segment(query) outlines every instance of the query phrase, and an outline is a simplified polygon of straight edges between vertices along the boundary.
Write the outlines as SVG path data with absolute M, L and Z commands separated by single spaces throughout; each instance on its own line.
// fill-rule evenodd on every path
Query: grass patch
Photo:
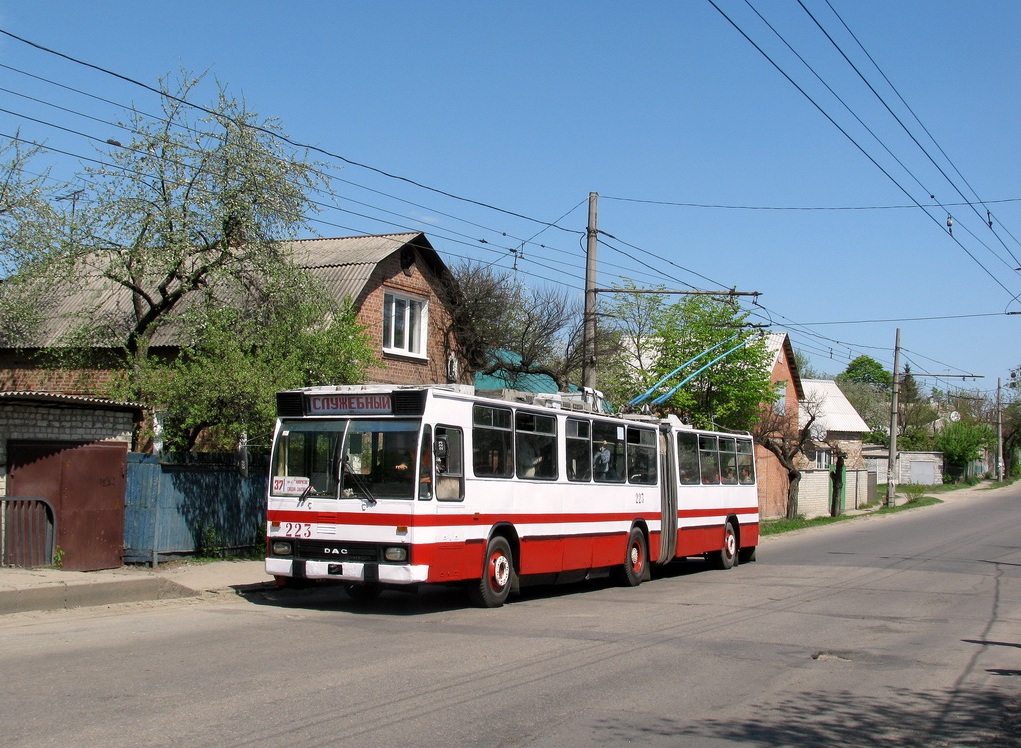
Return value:
M 799 517 L 793 519 L 781 518 L 760 521 L 760 536 L 771 535 L 809 528 L 833 524 L 837 522 L 848 521 L 872 514 L 889 514 L 915 508 L 943 503 L 941 499 L 929 496 L 923 496 L 894 507 L 880 507 L 866 514 L 842 515 L 835 517 L 826 516 L 810 519 Z

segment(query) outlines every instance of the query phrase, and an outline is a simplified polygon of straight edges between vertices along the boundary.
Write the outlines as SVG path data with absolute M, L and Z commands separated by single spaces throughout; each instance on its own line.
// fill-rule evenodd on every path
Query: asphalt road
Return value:
M 634 590 L 597 583 L 531 590 L 497 611 L 470 608 L 459 591 L 434 588 L 415 595 L 387 593 L 371 605 L 357 605 L 338 590 L 304 590 L 0 617 L 0 744 L 11 746 L 211 746 L 574 746 L 639 744 L 646 746 L 1021 746 L 1021 489 L 1007 488 L 953 499 L 944 504 L 764 540 L 757 562 L 729 571 L 708 571 L 699 561 L 676 565 Z

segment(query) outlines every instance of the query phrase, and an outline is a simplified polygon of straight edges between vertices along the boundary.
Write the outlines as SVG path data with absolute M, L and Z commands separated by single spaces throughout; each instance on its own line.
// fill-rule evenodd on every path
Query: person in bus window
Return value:
M 747 465 L 741 467 L 739 473 L 739 477 L 740 483 L 745 484 L 749 484 L 753 482 L 751 470 Z
M 518 467 L 518 473 L 520 477 L 535 477 L 538 469 L 543 460 L 542 456 L 531 439 L 519 439 L 517 455 Z
M 605 440 L 600 442 L 598 449 L 593 458 L 593 468 L 596 480 L 608 480 L 610 477 L 609 473 L 612 455 Z

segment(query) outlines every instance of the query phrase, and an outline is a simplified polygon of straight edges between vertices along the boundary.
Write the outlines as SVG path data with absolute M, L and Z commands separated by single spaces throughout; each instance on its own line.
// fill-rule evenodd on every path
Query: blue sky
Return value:
M 581 298 L 588 193 L 599 193 L 600 287 L 631 277 L 641 285 L 762 292 L 754 319 L 786 333 L 819 371 L 836 375 L 856 356 L 866 353 L 892 369 L 895 332 L 900 327 L 904 357 L 915 373 L 979 374 L 978 381 L 925 377 L 924 384 L 992 391 L 1021 361 L 1017 345 L 1021 300 L 1021 148 L 1018 137 L 1021 4 L 1007 1 L 753 0 L 687 0 L 671 3 L 549 2 L 484 3 L 466 2 L 11 2 L 0 0 L 0 29 L 146 84 L 179 70 L 207 71 L 263 117 L 278 117 L 291 138 L 403 179 L 319 155 L 331 166 L 335 207 L 322 212 L 313 227 L 324 237 L 423 229 L 448 263 L 470 258 L 516 269 L 529 284 L 562 283 Z M 53 124 L 102 140 L 117 136 L 112 127 L 80 115 L 110 120 L 119 116 L 114 102 L 157 112 L 154 96 L 138 86 L 3 36 L 0 44 L 0 130 L 90 158 L 98 145 Z M 74 171 L 76 157 L 52 153 L 55 174 Z M 854 63 L 880 95 L 871 92 L 837 49 Z

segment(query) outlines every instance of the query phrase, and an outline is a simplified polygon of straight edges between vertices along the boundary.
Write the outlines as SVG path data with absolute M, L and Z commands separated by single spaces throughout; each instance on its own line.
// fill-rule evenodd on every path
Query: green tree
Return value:
M 38 157 L 39 149 L 26 147 L 17 136 L 9 142 L 0 146 L 0 281 L 2 288 L 0 295 L 0 346 L 16 347 L 27 341 L 41 318 L 39 303 L 40 295 L 16 272 L 23 266 L 41 263 L 52 247 L 60 243 L 62 221 L 57 207 L 60 190 L 59 186 L 48 186 L 48 173 L 33 174 L 31 162 Z
M 173 89 L 163 80 L 163 119 L 151 120 L 133 111 L 124 126 L 132 137 L 124 144 L 114 143 L 100 165 L 86 168 L 81 177 L 82 191 L 71 221 L 64 229 L 61 241 L 50 244 L 47 254 L 19 264 L 18 272 L 61 295 L 81 294 L 75 327 L 63 344 L 72 348 L 92 344 L 119 347 L 128 357 L 143 361 L 155 332 L 196 297 L 228 303 L 258 287 L 282 262 L 278 241 L 296 236 L 315 207 L 308 194 L 323 183 L 314 165 L 284 145 L 278 123 L 260 119 L 221 87 L 214 103 L 200 111 L 185 103 L 200 81 L 188 78 Z M 129 295 L 130 306 L 113 316 L 97 313 L 105 293 L 117 288 Z
M 772 403 L 774 395 L 769 379 L 768 353 L 763 339 L 747 327 L 747 315 L 729 301 L 705 295 L 691 295 L 669 306 L 656 294 L 649 295 L 619 293 L 610 306 L 609 318 L 616 320 L 628 343 L 620 345 L 616 365 L 627 385 L 633 387 L 632 396 L 647 390 L 659 380 L 701 354 L 706 354 L 679 372 L 660 388 L 664 395 L 683 379 L 711 363 L 708 367 L 671 395 L 663 404 L 665 410 L 687 416 L 695 425 L 747 428 L 758 420 L 762 403 Z M 622 321 L 630 320 L 627 327 L 622 327 Z
M 232 447 L 241 433 L 268 440 L 276 389 L 305 385 L 358 381 L 372 355 L 350 307 L 334 303 L 307 275 L 291 264 L 281 241 L 296 237 L 316 208 L 309 195 L 324 183 L 316 164 L 287 146 L 278 123 L 261 119 L 219 86 L 213 103 L 198 109 L 186 103 L 198 93 L 200 80 L 186 78 L 174 87 L 163 81 L 163 117 L 153 120 L 133 111 L 126 115 L 124 144 L 113 141 L 100 166 L 87 168 L 78 179 L 73 201 L 64 201 L 25 168 L 31 155 L 13 143 L 4 150 L 0 176 L 6 176 L 0 195 L 0 263 L 13 275 L 2 284 L 0 311 L 19 308 L 27 298 L 41 301 L 75 299 L 78 309 L 64 336 L 46 351 L 48 361 L 69 368 L 98 366 L 119 371 L 109 393 L 145 404 L 165 413 L 168 438 L 174 448 L 189 448 L 203 429 L 211 446 Z M 115 308 L 105 303 L 112 297 L 128 300 Z M 176 358 L 165 358 L 176 347 L 181 351 Z
M 275 281 L 283 287 L 270 289 L 263 303 L 240 306 L 212 305 L 201 314 L 189 316 L 188 342 L 175 360 L 166 362 L 150 355 L 135 373 L 121 382 L 126 397 L 144 391 L 148 404 L 163 414 L 167 449 L 184 451 L 192 449 L 201 435 L 204 447 L 217 450 L 232 450 L 244 434 L 255 444 L 269 444 L 275 417 L 277 391 L 310 385 L 355 383 L 362 380 L 367 366 L 374 361 L 374 348 L 349 303 L 337 304 L 315 282 L 286 273 Z
M 598 357 L 598 387 L 610 402 L 622 405 L 650 387 L 659 378 L 655 375 L 657 362 L 660 356 L 659 327 L 667 306 L 665 296 L 654 293 L 627 293 L 636 288 L 633 284 L 626 284 L 616 293 L 608 295 L 608 301 L 600 305 L 605 311 L 599 318 L 599 328 L 607 333 L 613 347 Z
M 837 376 L 836 381 L 841 382 L 850 381 L 870 385 L 885 391 L 892 389 L 892 374 L 883 368 L 879 362 L 867 356 L 863 355 L 852 360 L 845 371 Z
M 950 424 L 936 436 L 936 448 L 943 453 L 945 463 L 949 471 L 963 476 L 969 463 L 981 456 L 982 450 L 995 445 L 996 436 L 992 428 L 987 424 L 959 421 Z

